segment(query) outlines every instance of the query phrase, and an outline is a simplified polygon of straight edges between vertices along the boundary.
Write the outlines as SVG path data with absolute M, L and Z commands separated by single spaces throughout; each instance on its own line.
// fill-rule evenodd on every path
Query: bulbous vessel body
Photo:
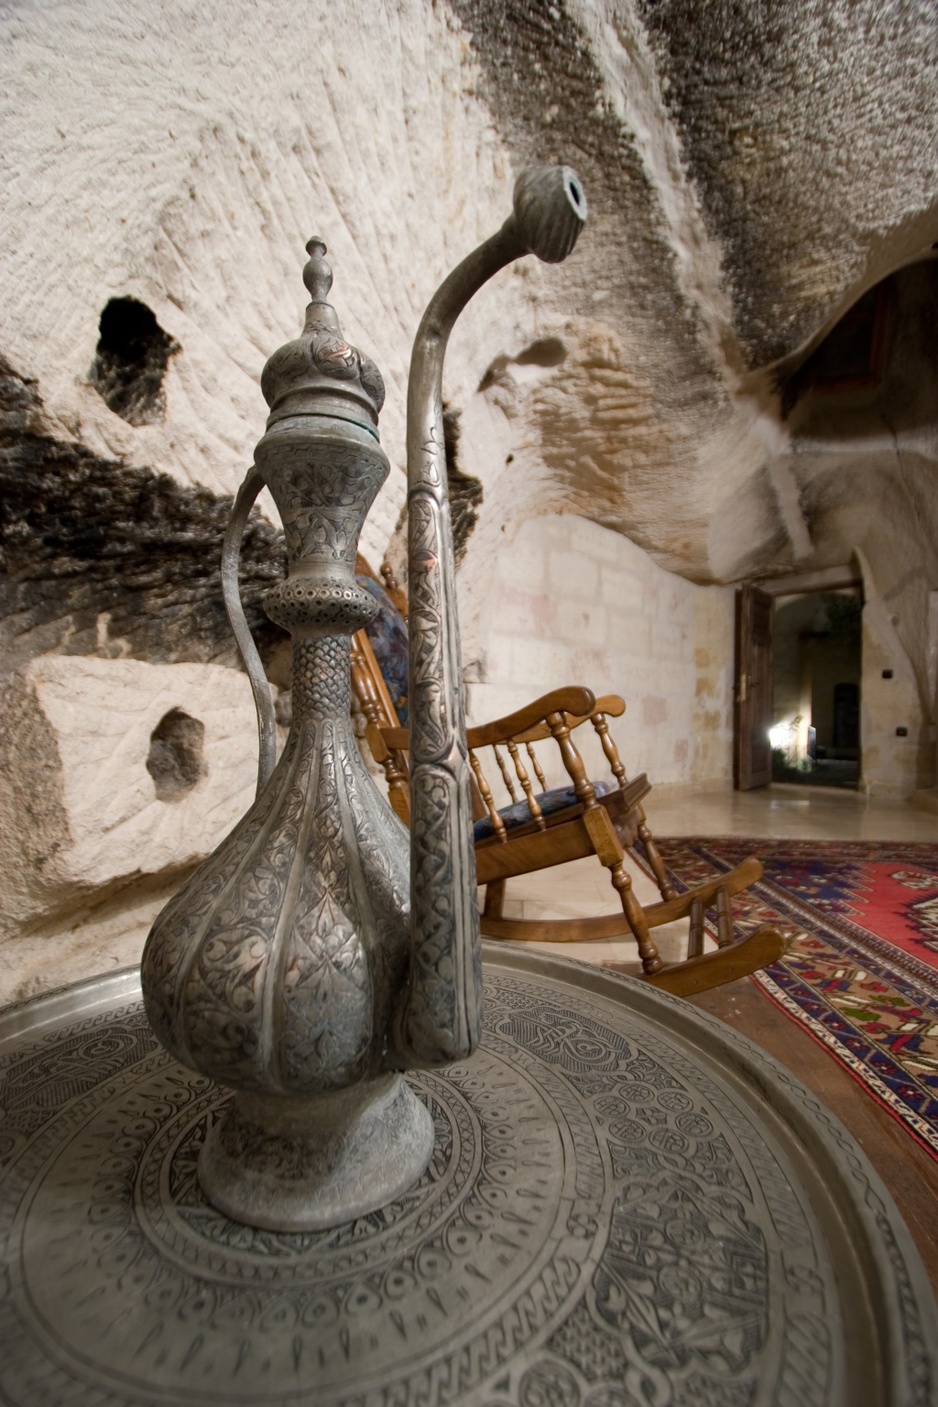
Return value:
M 264 598 L 266 612 L 293 634 L 292 725 L 282 757 L 249 811 L 158 917 L 144 950 L 142 980 L 148 1019 L 163 1044 L 178 1060 L 238 1092 L 203 1149 L 199 1175 L 209 1198 L 235 1218 L 284 1229 L 334 1223 L 381 1204 L 420 1175 L 432 1149 L 432 1121 L 396 1071 L 402 1062 L 388 1046 L 395 1008 L 405 987 L 409 961 L 409 850 L 406 833 L 363 765 L 350 720 L 350 635 L 373 617 L 377 603 L 354 579 L 359 530 L 390 467 L 367 416 L 381 395 L 378 372 L 342 341 L 330 307 L 314 300 L 303 336 L 270 359 L 262 385 L 273 407 L 267 431 L 256 450 L 256 471 L 271 490 L 284 526 L 290 573 Z M 348 1149 L 360 1141 L 360 1177 L 349 1164 Z M 316 245 L 312 262 L 321 284 L 323 246 Z M 329 1165 L 342 1151 L 343 1169 L 330 1180 Z
M 350 721 L 349 636 L 373 615 L 373 599 L 357 585 L 352 572 L 363 491 L 372 498 L 388 469 L 378 445 L 361 445 L 352 471 L 357 481 L 349 488 L 349 443 L 322 433 L 293 438 L 289 421 L 281 421 L 258 447 L 258 459 L 287 527 L 291 575 L 267 597 L 268 614 L 293 632 L 293 720 L 288 740 L 272 777 L 237 827 L 182 888 L 154 926 L 142 963 L 148 1017 L 175 1058 L 228 1085 L 271 1094 L 304 1093 L 337 1088 L 380 1071 L 386 1062 L 390 996 L 407 972 L 409 856 L 403 831 L 362 764 Z M 307 506 L 337 491 L 346 501 L 340 529 L 333 511 L 326 545 L 325 519 Z M 339 534 L 350 547 L 351 562 L 336 558 L 333 548 Z

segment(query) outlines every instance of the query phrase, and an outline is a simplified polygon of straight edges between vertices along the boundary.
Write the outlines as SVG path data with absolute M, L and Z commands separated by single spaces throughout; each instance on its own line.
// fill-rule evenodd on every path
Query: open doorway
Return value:
M 734 711 L 734 785 L 739 791 L 766 786 L 775 781 L 857 788 L 861 769 L 861 660 L 862 580 L 854 564 L 849 564 L 743 584 L 737 591 Z
M 773 781 L 850 788 L 859 786 L 860 762 L 861 594 L 856 586 L 833 591 L 817 591 L 775 598 L 773 724 L 770 735 Z

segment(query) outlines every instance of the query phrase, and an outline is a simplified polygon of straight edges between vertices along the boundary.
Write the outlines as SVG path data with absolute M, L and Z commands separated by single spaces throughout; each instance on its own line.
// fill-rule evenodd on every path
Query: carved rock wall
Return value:
M 136 660 L 44 655 L 16 675 L 1 696 L 4 721 L 0 754 L 0 874 L 1 1002 L 75 977 L 74 955 L 90 945 L 99 968 L 135 960 L 152 918 L 194 863 L 212 850 L 251 803 L 256 777 L 256 741 L 251 694 L 246 677 L 238 671 L 207 664 L 150 665 Z

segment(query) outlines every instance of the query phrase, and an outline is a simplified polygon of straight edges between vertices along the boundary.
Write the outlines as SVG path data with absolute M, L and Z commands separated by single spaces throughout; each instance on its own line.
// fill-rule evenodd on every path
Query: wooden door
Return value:
M 746 790 L 768 785 L 772 778 L 772 758 L 769 731 L 773 723 L 773 597 L 751 585 L 746 585 L 736 592 L 736 640 L 734 738 L 734 784 L 737 789 Z

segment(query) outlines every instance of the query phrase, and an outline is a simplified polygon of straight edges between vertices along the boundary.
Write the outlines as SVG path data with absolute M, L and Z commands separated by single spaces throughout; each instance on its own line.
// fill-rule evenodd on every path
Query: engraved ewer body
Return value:
M 272 412 L 255 454 L 255 476 L 269 487 L 283 522 L 289 566 L 287 578 L 266 594 L 265 610 L 293 634 L 292 725 L 281 758 L 247 814 L 159 916 L 144 951 L 143 982 L 148 1018 L 164 1044 L 179 1060 L 238 1092 L 203 1148 L 199 1174 L 210 1200 L 236 1218 L 280 1228 L 329 1224 L 384 1203 L 421 1175 L 432 1149 L 432 1122 L 397 1070 L 404 1062 L 390 1045 L 392 1018 L 406 986 L 409 961 L 409 850 L 406 833 L 362 764 L 350 717 L 350 635 L 373 618 L 378 604 L 355 580 L 354 565 L 361 526 L 390 468 L 375 429 L 384 391 L 377 368 L 343 341 L 334 312 L 324 300 L 331 278 L 321 244 L 311 240 L 307 282 L 313 295 L 302 337 L 271 357 L 261 382 Z
M 376 366 L 344 341 L 328 297 L 332 279 L 321 240 L 310 240 L 304 280 L 311 297 L 302 334 L 270 357 L 261 384 L 271 412 L 252 467 L 234 504 L 221 565 L 226 604 L 257 701 L 261 743 L 257 799 L 247 813 L 159 915 L 146 942 L 141 973 L 146 1012 L 157 1037 L 175 1058 L 234 1091 L 220 1118 L 209 1129 L 199 1159 L 199 1180 L 208 1199 L 229 1216 L 256 1226 L 288 1231 L 333 1226 L 386 1204 L 423 1175 L 433 1149 L 433 1121 L 400 1072 L 465 1058 L 476 1048 L 481 1032 L 481 965 L 471 810 L 442 420 L 442 362 L 453 323 L 476 290 L 501 267 L 528 251 L 556 263 L 572 250 L 586 213 L 582 190 L 568 167 L 530 169 L 516 183 L 513 215 L 449 275 L 430 302 L 416 335 L 408 392 L 411 835 L 405 831 L 363 765 L 350 718 L 350 636 L 373 618 L 378 606 L 353 575 L 359 533 L 389 467 L 376 431 L 385 391 Z M 264 598 L 265 610 L 293 634 L 292 725 L 277 765 L 271 698 L 237 595 L 239 539 L 255 497 L 267 485 L 284 523 L 289 575 Z

